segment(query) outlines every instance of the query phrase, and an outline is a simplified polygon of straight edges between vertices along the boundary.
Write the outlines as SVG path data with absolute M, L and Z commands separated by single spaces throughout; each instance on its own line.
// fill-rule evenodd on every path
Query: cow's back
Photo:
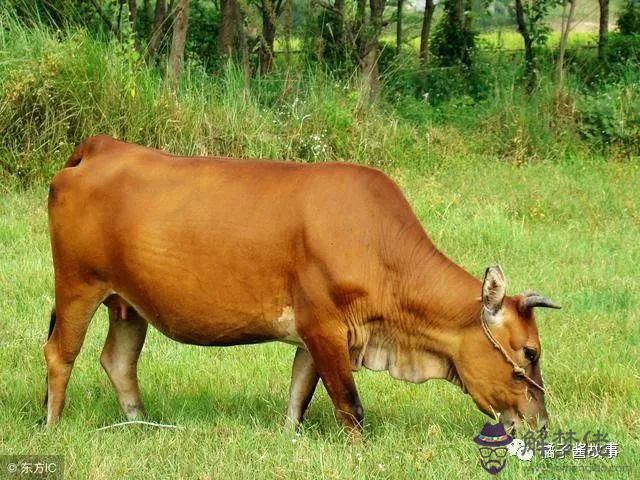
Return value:
M 337 298 L 354 293 L 361 296 L 379 295 L 381 269 L 385 269 L 385 232 L 417 222 L 396 186 L 379 171 L 347 164 L 308 165 L 283 162 L 251 161 L 216 158 L 178 157 L 103 137 L 93 137 L 78 147 L 67 167 L 53 179 L 50 194 L 50 224 L 55 267 L 90 272 L 169 336 L 191 343 L 240 343 L 293 336 L 285 314 L 292 309 L 294 290 L 312 274 L 314 288 L 322 288 Z

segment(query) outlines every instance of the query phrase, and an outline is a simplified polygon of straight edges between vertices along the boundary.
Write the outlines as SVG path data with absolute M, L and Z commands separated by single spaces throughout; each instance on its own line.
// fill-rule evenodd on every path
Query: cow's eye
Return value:
M 532 362 L 536 361 L 538 355 L 536 350 L 532 348 L 526 347 L 525 346 L 524 352 L 526 359 Z

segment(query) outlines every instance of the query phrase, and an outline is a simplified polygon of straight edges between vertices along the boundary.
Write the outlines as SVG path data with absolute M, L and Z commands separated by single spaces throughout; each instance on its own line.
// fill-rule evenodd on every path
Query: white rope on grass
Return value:
M 156 427 L 161 428 L 179 429 L 183 429 L 184 427 L 176 425 L 158 423 L 139 420 L 133 420 L 129 421 L 117 423 L 98 428 L 98 429 L 94 430 L 95 432 L 110 429 L 116 427 L 136 424 Z

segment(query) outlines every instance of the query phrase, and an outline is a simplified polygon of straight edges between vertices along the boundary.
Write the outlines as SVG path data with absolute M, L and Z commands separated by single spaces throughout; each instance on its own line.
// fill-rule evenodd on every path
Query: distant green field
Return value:
M 490 17 L 476 12 L 475 17 L 478 45 L 482 48 L 522 49 L 523 45 L 522 37 L 517 30 L 514 18 Z M 598 3 L 594 0 L 577 3 L 572 23 L 572 27 L 569 39 L 569 46 L 576 46 L 597 45 L 599 13 Z M 420 26 L 422 21 L 422 13 L 405 10 L 404 28 L 407 44 L 417 49 L 419 45 Z M 551 30 L 548 42 L 548 47 L 555 48 L 559 42 L 559 34 L 562 17 L 562 7 L 553 8 L 545 21 Z M 610 5 L 610 31 L 616 31 L 615 23 L 624 0 L 611 0 Z M 390 23 L 382 37 L 382 41 L 388 44 L 395 44 L 395 23 Z M 442 15 L 442 8 L 437 6 L 434 17 L 433 26 L 437 25 Z M 501 25 L 504 23 L 512 23 L 509 25 Z M 477 26 L 480 22 L 484 26 Z M 432 33 L 436 30 L 432 27 Z
M 139 377 L 150 420 L 181 426 L 176 431 L 134 426 L 95 431 L 99 427 L 123 420 L 113 390 L 97 361 L 108 323 L 102 309 L 93 321 L 69 384 L 67 409 L 59 426 L 45 430 L 41 424 L 45 377 L 42 346 L 46 336 L 53 289 L 45 205 L 46 191 L 41 186 L 23 190 L 3 183 L 0 194 L 0 453 L 64 454 L 68 478 L 230 478 L 489 478 L 479 466 L 473 439 L 487 419 L 457 387 L 438 380 L 418 386 L 394 381 L 387 374 L 363 372 L 356 376 L 366 415 L 365 442 L 351 446 L 334 420 L 331 405 L 323 389 L 319 388 L 300 436 L 284 432 L 281 425 L 286 402 L 293 348 L 284 344 L 205 349 L 176 344 L 151 329 L 141 357 Z M 534 459 L 530 464 L 512 459 L 499 478 L 584 479 L 588 474 L 579 467 L 618 466 L 621 471 L 607 471 L 596 478 L 636 479 L 640 473 L 640 367 L 640 275 L 640 169 L 637 163 L 607 163 L 583 157 L 559 165 L 541 164 L 519 167 L 492 158 L 469 156 L 435 158 L 426 166 L 393 169 L 388 172 L 399 182 L 432 238 L 451 257 L 479 277 L 486 265 L 499 261 L 507 273 L 511 293 L 534 287 L 563 303 L 563 311 L 541 311 L 538 316 L 543 350 L 542 364 L 553 431 L 570 429 L 581 434 L 602 430 L 620 445 L 618 460 L 589 459 L 573 462 L 577 469 L 564 468 L 571 461 Z
M 525 48 L 522 37 L 515 29 L 506 27 L 502 29 L 478 33 L 476 42 L 479 48 L 519 49 Z M 574 32 L 570 35 L 569 42 L 569 47 L 590 46 L 597 46 L 598 32 Z M 559 45 L 560 34 L 557 30 L 550 33 L 547 44 L 551 48 L 555 48 Z M 395 35 L 387 34 L 380 38 L 382 42 L 389 44 L 394 44 L 395 40 Z M 420 41 L 419 37 L 415 37 L 406 43 L 417 51 Z

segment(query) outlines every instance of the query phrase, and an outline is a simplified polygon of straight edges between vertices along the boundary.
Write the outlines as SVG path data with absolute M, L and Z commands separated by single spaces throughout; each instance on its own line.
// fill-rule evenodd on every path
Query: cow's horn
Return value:
M 546 297 L 540 295 L 535 292 L 530 291 L 526 291 L 522 294 L 524 298 L 520 299 L 519 308 L 521 311 L 525 311 L 535 307 L 541 307 L 548 308 L 559 309 L 562 307 L 552 300 Z

